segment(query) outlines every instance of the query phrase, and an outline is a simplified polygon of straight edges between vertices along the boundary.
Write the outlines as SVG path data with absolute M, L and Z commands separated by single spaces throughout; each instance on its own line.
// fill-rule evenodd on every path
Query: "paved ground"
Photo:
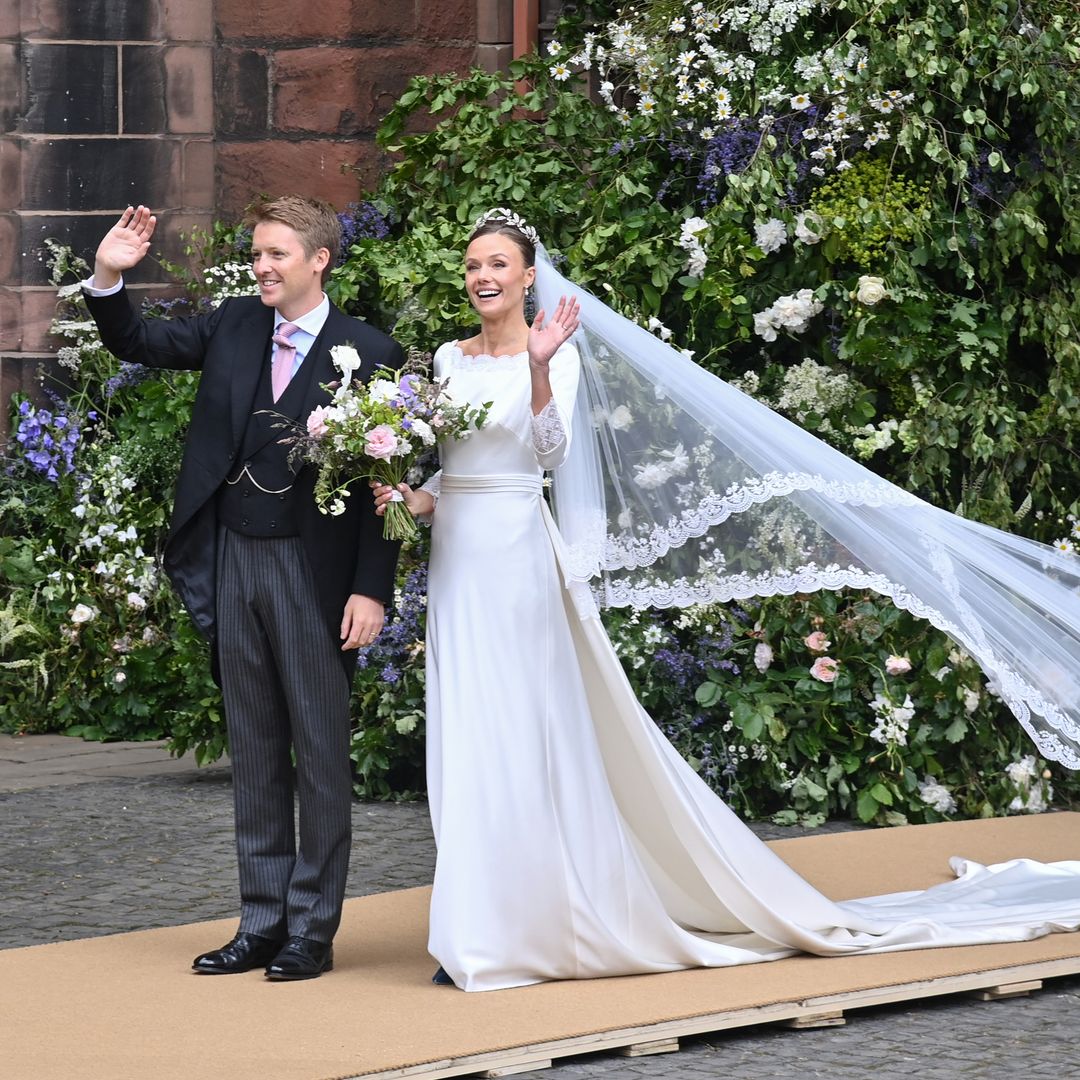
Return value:
M 0 949 L 233 915 L 237 904 L 231 820 L 231 783 L 227 766 L 197 771 L 191 761 L 172 761 L 159 746 L 147 744 L 99 746 L 53 736 L 0 738 Z M 1080 1079 L 1080 977 L 1053 981 L 1031 998 L 991 1003 L 954 998 L 852 1013 L 847 1027 L 805 1031 L 761 1027 L 687 1041 L 679 1054 L 633 1059 L 606 1055 L 564 1060 L 551 1070 L 521 1075 L 538 1080 L 576 1080 L 601 1077 L 676 1080 L 723 1077 L 727 1080 L 870 1080 L 1013 1080 L 1017 1078 Z M 434 859 L 426 808 L 423 804 L 355 804 L 355 848 L 348 894 L 356 895 L 429 883 Z M 757 828 L 764 836 L 790 835 L 790 830 Z

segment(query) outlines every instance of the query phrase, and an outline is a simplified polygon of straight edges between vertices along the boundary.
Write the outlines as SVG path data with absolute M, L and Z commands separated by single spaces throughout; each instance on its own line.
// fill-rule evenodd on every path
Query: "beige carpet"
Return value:
M 228 939 L 236 924 L 230 920 L 18 949 L 0 953 L 0 1076 L 14 1080 L 326 1080 L 457 1059 L 467 1055 L 744 1008 L 1080 956 L 1080 934 L 1058 934 L 1034 942 L 828 959 L 802 957 L 744 967 L 535 986 L 518 990 L 470 995 L 429 984 L 433 964 L 425 950 L 427 889 L 416 889 L 348 901 L 336 948 L 336 971 L 309 983 L 271 984 L 257 972 L 225 977 L 199 977 L 188 972 L 191 957 Z M 947 858 L 957 853 L 988 863 L 1022 855 L 1042 860 L 1080 859 L 1080 813 L 943 824 L 785 840 L 773 846 L 787 862 L 834 899 L 927 886 L 948 879 Z

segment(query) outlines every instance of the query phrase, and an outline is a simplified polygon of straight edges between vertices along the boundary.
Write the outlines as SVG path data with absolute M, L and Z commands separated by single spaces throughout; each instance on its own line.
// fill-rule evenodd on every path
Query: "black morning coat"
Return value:
M 269 363 L 275 312 L 256 297 L 230 298 L 209 314 L 173 319 L 141 319 L 123 289 L 108 297 L 85 297 L 106 348 L 122 361 L 160 368 L 202 370 L 177 483 L 169 533 L 164 550 L 164 568 L 200 632 L 215 644 L 217 537 L 216 493 L 235 466 L 263 367 Z M 389 604 L 392 599 L 399 544 L 382 538 L 382 526 L 366 484 L 355 485 L 340 517 L 319 513 L 313 495 L 316 469 L 305 465 L 295 478 L 300 537 L 317 584 L 317 599 L 334 641 L 338 641 L 344 608 L 350 594 L 361 594 Z M 370 325 L 348 316 L 331 304 L 328 318 L 296 377 L 308 373 L 306 397 L 296 416 L 303 421 L 314 407 L 330 404 L 331 394 L 320 387 L 342 378 L 331 359 L 331 346 L 352 344 L 363 361 L 353 381 L 367 381 L 379 366 L 398 369 L 405 359 L 399 344 Z M 349 678 L 355 670 L 355 651 L 341 654 Z

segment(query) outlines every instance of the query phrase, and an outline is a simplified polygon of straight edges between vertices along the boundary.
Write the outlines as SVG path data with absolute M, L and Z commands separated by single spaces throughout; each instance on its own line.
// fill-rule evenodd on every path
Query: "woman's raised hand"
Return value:
M 435 499 L 431 493 L 422 489 L 413 489 L 404 483 L 399 484 L 396 489 L 388 485 L 380 484 L 375 481 L 370 481 L 375 501 L 375 513 L 380 516 L 384 515 L 387 504 L 392 501 L 403 501 L 410 514 L 415 517 L 429 516 L 435 510 Z
M 569 339 L 578 327 L 580 307 L 576 299 L 572 297 L 568 300 L 564 295 L 559 301 L 551 321 L 544 325 L 545 312 L 542 308 L 537 314 L 530 329 L 527 345 L 530 365 L 545 368 L 559 347 Z

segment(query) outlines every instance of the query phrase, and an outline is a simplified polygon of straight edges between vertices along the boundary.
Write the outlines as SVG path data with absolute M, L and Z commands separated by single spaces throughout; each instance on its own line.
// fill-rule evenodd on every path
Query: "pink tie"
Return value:
M 291 381 L 296 354 L 296 346 L 290 341 L 290 337 L 299 327 L 293 323 L 281 322 L 272 337 L 275 348 L 272 364 L 272 394 L 275 404 Z

